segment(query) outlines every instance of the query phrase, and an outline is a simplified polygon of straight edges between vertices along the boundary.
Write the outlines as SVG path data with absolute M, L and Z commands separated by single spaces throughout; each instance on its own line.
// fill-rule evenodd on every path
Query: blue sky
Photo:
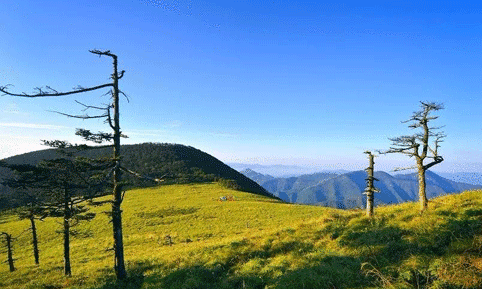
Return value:
M 129 137 L 124 143 L 155 142 L 180 143 L 196 147 L 226 162 L 299 165 L 324 168 L 357 169 L 365 167 L 367 160 L 362 151 L 389 148 L 388 138 L 412 133 L 401 121 L 409 118 L 421 100 L 444 102 L 446 109 L 440 112 L 436 125 L 444 125 L 447 138 L 441 149 L 445 162 L 437 167 L 441 171 L 482 171 L 482 117 L 480 111 L 482 103 L 482 4 L 461 1 L 456 3 L 408 1 L 402 3 L 297 1 L 166 1 L 142 0 L 118 1 L 4 1 L 0 13 L 0 85 L 15 84 L 10 90 L 32 92 L 34 87 L 48 85 L 60 90 L 68 90 L 78 85 L 86 87 L 108 82 L 111 71 L 111 60 L 89 54 L 88 49 L 108 49 L 119 56 L 119 68 L 127 71 L 119 86 L 130 96 L 130 103 L 124 99 L 121 105 L 121 127 Z M 48 99 L 24 99 L 0 96 L 0 158 L 41 148 L 40 139 L 64 139 L 76 142 L 75 128 L 80 127 L 96 130 L 109 130 L 101 121 L 84 121 L 67 118 L 48 111 L 59 111 L 75 114 L 83 109 L 74 100 L 93 105 L 109 102 L 102 92 Z M 376 159 L 378 169 L 388 170 L 399 165 L 410 165 L 412 161 L 404 156 L 388 155 Z

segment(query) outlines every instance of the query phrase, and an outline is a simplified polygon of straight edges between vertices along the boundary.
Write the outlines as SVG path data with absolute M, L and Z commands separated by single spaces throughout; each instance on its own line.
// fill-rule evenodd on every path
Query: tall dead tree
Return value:
M 13 255 L 12 242 L 12 235 L 9 234 L 5 232 L 0 233 L 5 236 L 5 240 L 7 248 L 7 254 L 8 258 L 7 261 L 9 265 L 10 272 L 11 272 L 15 271 Z
M 45 88 L 36 87 L 36 93 L 31 94 L 23 93 L 12 93 L 7 90 L 10 85 L 0 86 L 0 92 L 10 96 L 34 98 L 39 97 L 56 97 L 77 94 L 105 88 L 110 88 L 110 92 L 112 99 L 112 103 L 105 108 L 83 105 L 88 109 L 100 109 L 105 111 L 104 114 L 92 116 L 86 115 L 75 116 L 71 115 L 66 116 L 84 119 L 99 118 L 105 118 L 107 122 L 113 131 L 112 135 L 103 133 L 94 134 L 87 130 L 83 130 L 79 133 L 86 139 L 90 136 L 94 139 L 108 139 L 113 141 L 113 183 L 112 218 L 114 246 L 114 267 L 117 279 L 125 279 L 127 275 L 125 268 L 123 239 L 122 228 L 122 213 L 121 206 L 123 199 L 121 180 L 121 164 L 120 139 L 122 135 L 120 127 L 119 116 L 119 95 L 122 93 L 119 89 L 119 81 L 123 76 L 125 71 L 118 72 L 118 63 L 117 56 L 109 51 L 89 50 L 100 57 L 104 56 L 111 57 L 113 61 L 113 72 L 111 76 L 113 82 L 87 88 L 79 87 L 71 91 L 64 92 L 60 92 L 48 86 Z
M 368 154 L 369 160 L 369 166 L 364 170 L 367 172 L 367 176 L 366 180 L 367 186 L 364 192 L 365 195 L 366 193 L 367 198 L 367 202 L 366 213 L 367 217 L 372 217 L 374 213 L 374 193 L 379 191 L 378 189 L 374 187 L 374 180 L 378 181 L 379 180 L 374 177 L 374 156 L 369 150 L 364 153 Z
M 384 154 L 393 153 L 399 153 L 407 155 L 411 158 L 415 158 L 416 166 L 405 168 L 396 168 L 395 171 L 410 169 L 417 169 L 419 188 L 419 199 L 421 212 L 425 211 L 428 207 L 428 201 L 426 193 L 426 171 L 433 166 L 440 163 L 445 159 L 439 155 L 438 148 L 446 135 L 438 129 L 442 127 L 430 127 L 429 122 L 436 120 L 439 116 L 431 116 L 432 112 L 440 110 L 444 108 L 443 104 L 432 102 L 420 102 L 420 110 L 413 113 L 411 118 L 401 123 L 410 123 L 408 128 L 415 129 L 419 129 L 422 131 L 412 135 L 408 135 L 388 139 L 393 143 L 389 150 L 379 152 Z M 428 163 L 424 163 L 427 159 L 432 160 Z M 431 139 L 433 139 L 433 143 L 430 143 Z

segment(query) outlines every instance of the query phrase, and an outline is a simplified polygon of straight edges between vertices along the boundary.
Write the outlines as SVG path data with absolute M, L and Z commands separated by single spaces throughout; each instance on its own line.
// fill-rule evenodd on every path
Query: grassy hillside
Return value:
M 38 224 L 41 254 L 40 267 L 34 266 L 26 220 L 20 221 L 11 211 L 0 214 L 0 231 L 6 231 L 18 237 L 14 243 L 17 272 L 9 273 L 7 264 L 0 264 L 0 288 L 192 288 L 482 288 L 482 202 L 480 190 L 431 199 L 429 211 L 420 217 L 417 204 L 411 203 L 376 208 L 374 220 L 365 219 L 361 210 L 346 211 L 329 208 L 289 204 L 267 197 L 228 189 L 217 183 L 201 184 L 181 184 L 127 191 L 123 205 L 125 249 L 129 278 L 124 284 L 116 284 L 112 268 L 111 225 L 103 212 L 109 210 L 108 204 L 92 209 L 99 214 L 93 221 L 79 225 L 71 247 L 73 275 L 70 279 L 62 276 L 62 237 L 54 232 L 62 226 L 52 218 Z M 6 259 L 6 254 L 1 250 L 0 259 Z

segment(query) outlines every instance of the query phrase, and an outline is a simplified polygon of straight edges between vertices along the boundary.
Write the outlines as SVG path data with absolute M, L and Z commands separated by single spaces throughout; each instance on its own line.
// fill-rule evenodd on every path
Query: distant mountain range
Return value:
M 165 183 L 190 183 L 220 181 L 229 187 L 257 194 L 277 197 L 288 202 L 319 205 L 343 208 L 365 207 L 365 197 L 362 193 L 365 188 L 366 173 L 362 171 L 347 172 L 343 171 L 326 171 L 315 173 L 299 174 L 304 171 L 311 172 L 314 168 L 305 169 L 297 166 L 258 166 L 265 171 L 274 171 L 274 175 L 258 172 L 253 169 L 246 169 L 241 173 L 208 154 L 192 147 L 175 144 L 145 143 L 133 145 L 122 145 L 123 163 L 125 167 L 151 178 L 163 178 Z M 381 180 L 375 184 L 382 191 L 375 195 L 375 204 L 397 203 L 416 200 L 418 196 L 418 182 L 415 174 L 399 175 L 393 176 L 384 172 L 376 172 L 375 177 Z M 449 180 L 431 172 L 427 172 L 427 193 L 430 198 L 443 194 L 479 188 L 480 186 Z M 44 159 L 51 159 L 59 157 L 55 150 L 48 149 L 10 157 L 2 161 L 12 164 L 35 164 Z M 21 205 L 15 197 L 15 191 L 0 185 L 0 209 Z M 110 147 L 80 152 L 80 156 L 93 158 L 110 156 L 112 152 Z M 140 180 L 126 174 L 125 180 L 133 187 L 153 186 L 152 182 Z M 7 169 L 0 167 L 0 179 L 11 177 L 12 173 Z M 292 176 L 286 177 L 276 177 L 282 172 Z M 470 175 L 475 179 L 481 175 Z M 238 168 L 243 164 L 238 164 L 234 168 Z
M 242 173 L 257 182 L 268 191 L 273 194 L 286 201 L 295 203 L 310 204 L 342 208 L 348 208 L 365 207 L 366 203 L 366 196 L 362 194 L 366 186 L 366 172 L 362 171 L 356 171 L 342 174 L 332 173 L 318 173 L 286 178 L 275 178 L 271 176 L 258 173 L 250 169 L 242 171 Z M 380 180 L 374 184 L 381 192 L 375 194 L 375 205 L 397 203 L 410 201 L 414 201 L 418 199 L 418 179 L 415 173 L 411 174 L 397 175 L 393 176 L 385 172 L 375 172 L 375 177 Z M 452 181 L 442 177 L 428 170 L 426 174 L 427 192 L 427 196 L 431 198 L 445 194 L 480 188 L 481 186 Z
M 274 177 L 282 177 L 284 178 L 298 176 L 306 174 L 311 174 L 321 172 L 334 173 L 338 173 L 340 174 L 350 172 L 346 170 L 331 170 L 320 167 L 310 166 L 284 165 L 265 165 L 255 164 L 233 163 L 226 163 L 231 167 L 240 172 L 249 169 L 262 174 L 266 175 L 270 175 Z

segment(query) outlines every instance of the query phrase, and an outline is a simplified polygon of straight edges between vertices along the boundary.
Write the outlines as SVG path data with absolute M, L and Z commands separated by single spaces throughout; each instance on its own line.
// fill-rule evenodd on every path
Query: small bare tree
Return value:
M 415 129 L 421 129 L 421 132 L 413 134 L 389 139 L 393 144 L 388 150 L 378 152 L 383 154 L 394 153 L 399 153 L 407 155 L 411 158 L 415 158 L 416 166 L 405 168 L 396 168 L 395 171 L 410 169 L 417 169 L 419 185 L 419 199 L 421 212 L 425 211 L 428 207 L 428 201 L 426 193 L 426 171 L 433 166 L 440 163 L 445 159 L 439 155 L 438 148 L 446 135 L 438 129 L 442 127 L 430 127 L 429 122 L 438 118 L 438 116 L 431 116 L 432 112 L 440 110 L 444 108 L 443 104 L 432 102 L 420 102 L 421 110 L 414 112 L 411 118 L 403 123 L 410 123 L 408 128 Z M 425 163 L 426 159 L 430 159 L 430 163 Z M 429 141 L 433 138 L 433 144 Z

